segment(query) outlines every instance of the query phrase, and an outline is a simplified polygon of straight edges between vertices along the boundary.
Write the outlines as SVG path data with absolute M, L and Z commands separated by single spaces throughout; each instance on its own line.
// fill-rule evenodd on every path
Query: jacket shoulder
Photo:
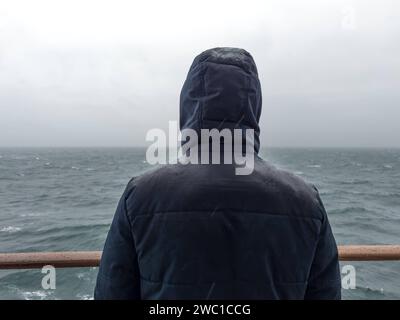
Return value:
M 306 181 L 297 175 L 289 171 L 281 169 L 263 160 L 259 162 L 258 170 L 263 180 L 270 190 L 273 190 L 280 195 L 283 200 L 283 206 L 289 207 L 289 210 L 296 212 L 300 212 L 304 215 L 321 220 L 325 219 L 326 212 L 320 198 L 318 190 L 315 185 Z

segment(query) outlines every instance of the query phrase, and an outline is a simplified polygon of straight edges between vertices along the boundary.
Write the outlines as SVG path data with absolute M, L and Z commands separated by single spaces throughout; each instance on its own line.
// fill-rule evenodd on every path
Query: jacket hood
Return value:
M 203 52 L 195 58 L 190 68 L 180 95 L 180 129 L 194 129 L 200 137 L 200 129 L 243 129 L 243 136 L 245 136 L 244 129 L 254 129 L 254 148 L 257 153 L 259 149 L 259 135 L 260 131 L 258 122 L 261 114 L 262 104 L 261 89 L 256 66 L 252 57 L 247 51 L 237 48 L 225 48 L 214 48 Z

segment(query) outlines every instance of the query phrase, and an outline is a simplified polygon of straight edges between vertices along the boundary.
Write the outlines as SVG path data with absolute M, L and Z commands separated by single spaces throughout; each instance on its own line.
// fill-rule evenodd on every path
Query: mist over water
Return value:
M 130 178 L 150 168 L 145 159 L 145 148 L 0 148 L 0 252 L 84 250 L 101 250 L 119 198 Z M 263 148 L 260 153 L 262 157 L 279 167 L 291 171 L 316 185 L 324 203 L 338 244 L 400 244 L 398 233 L 400 227 L 400 149 L 347 149 L 277 148 L 267 149 Z M 0 299 L 92 299 L 98 268 L 77 268 L 73 269 L 57 269 L 57 290 L 43 290 L 41 286 L 42 273 L 38 270 L 0 270 Z M 357 272 L 357 290 L 342 290 L 343 298 L 368 299 L 400 299 L 399 262 L 362 262 L 353 264 Z

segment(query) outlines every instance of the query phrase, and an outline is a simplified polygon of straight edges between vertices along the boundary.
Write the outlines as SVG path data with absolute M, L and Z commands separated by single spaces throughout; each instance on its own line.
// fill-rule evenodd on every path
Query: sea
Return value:
M 103 246 L 117 203 L 129 179 L 152 168 L 145 160 L 145 148 L 0 148 L 0 252 L 25 252 L 85 250 L 101 250 Z M 263 158 L 281 168 L 291 171 L 317 186 L 327 211 L 337 243 L 341 245 L 358 244 L 400 244 L 400 149 L 322 148 L 263 148 L 260 153 Z M 56 269 L 56 288 L 44 290 L 42 286 L 43 270 L 0 270 L 0 299 L 93 299 L 93 292 L 96 280 L 97 268 Z M 400 299 L 400 262 L 341 262 L 342 272 L 350 263 L 356 272 L 355 288 L 342 290 L 343 299 Z

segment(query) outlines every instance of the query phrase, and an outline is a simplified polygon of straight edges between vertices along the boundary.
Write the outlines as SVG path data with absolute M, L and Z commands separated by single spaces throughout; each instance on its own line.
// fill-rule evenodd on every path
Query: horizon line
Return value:
M 341 146 L 337 145 L 331 146 L 322 146 L 314 145 L 306 146 L 308 145 L 303 146 L 285 145 L 263 145 L 265 146 L 260 146 L 260 150 L 267 148 L 281 148 L 304 149 L 337 149 L 400 149 L 400 146 Z M 26 145 L 4 146 L 0 145 L 0 149 L 13 148 L 19 148 L 23 149 L 34 148 L 90 148 L 135 148 L 146 148 L 149 146 L 143 145 L 86 145 L 82 146 L 76 145 L 34 145 L 30 146 Z

